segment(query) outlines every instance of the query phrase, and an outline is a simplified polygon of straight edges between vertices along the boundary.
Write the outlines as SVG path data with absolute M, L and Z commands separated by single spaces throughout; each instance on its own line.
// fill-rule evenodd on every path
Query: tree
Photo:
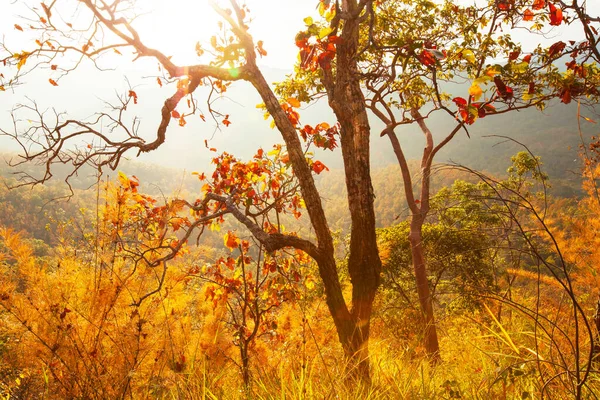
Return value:
M 434 360 L 440 357 L 423 247 L 422 227 L 429 210 L 431 168 L 436 152 L 478 118 L 543 104 L 557 94 L 564 103 L 584 94 L 597 95 L 598 69 L 587 63 L 591 43 L 555 43 L 547 49 L 540 47 L 521 58 L 521 49 L 502 28 L 523 26 L 533 31 L 582 17 L 562 14 L 562 5 L 544 1 L 498 0 L 479 6 L 460 7 L 450 2 L 438 4 L 427 1 L 321 0 L 317 3 L 321 19 L 305 18 L 306 28 L 295 37 L 300 54 L 295 76 L 277 88 L 278 98 L 257 66 L 257 57 L 267 56 L 263 41 L 255 41 L 248 32 L 249 8 L 232 0 L 227 7 L 211 2 L 223 22 L 223 35 L 212 37 L 210 50 L 195 46 L 198 56 L 208 50 L 215 56 L 209 64 L 177 65 L 167 54 L 148 46 L 135 28 L 135 13 L 129 0 L 82 0 L 78 2 L 62 0 L 35 9 L 30 28 L 14 25 L 17 30 L 31 29 L 39 34 L 35 47 L 17 52 L 7 51 L 1 58 L 11 79 L 2 78 L 2 88 L 16 88 L 33 69 L 74 73 L 84 58 L 96 61 L 108 53 L 133 52 L 137 58 L 148 57 L 157 61 L 164 76 L 157 79 L 159 84 L 169 83 L 175 93 L 164 102 L 155 139 L 148 142 L 138 135 L 139 121 L 127 122 L 125 112 L 139 101 L 135 90 L 129 90 L 111 112 L 101 112 L 89 121 L 74 120 L 57 113 L 51 118 L 35 105 L 18 106 L 16 111 L 32 112 L 38 120 L 22 131 L 2 131 L 22 143 L 33 142 L 34 148 L 24 144 L 24 162 L 36 161 L 45 165 L 45 173 L 24 183 L 43 183 L 52 176 L 51 167 L 57 163 L 72 164 L 74 175 L 85 163 L 115 169 L 125 153 L 153 151 L 164 143 L 171 121 L 176 120 L 183 127 L 194 113 L 204 118 L 193 95 L 200 85 L 211 86 L 211 93 L 224 93 L 232 81 L 248 81 L 262 98 L 263 106 L 286 145 L 268 158 L 260 149 L 252 161 L 244 163 L 225 153 L 215 159 L 216 169 L 202 197 L 193 202 L 173 202 L 180 210 L 189 209 L 193 215 L 176 221 L 187 240 L 194 231 L 230 215 L 243 224 L 269 253 L 289 246 L 304 252 L 316 262 L 323 283 L 327 304 L 349 364 L 358 376 L 368 378 L 368 341 L 373 301 L 380 282 L 381 262 L 377 245 L 370 165 L 371 127 L 368 110 L 386 125 L 380 135 L 389 137 L 401 167 L 411 219 L 410 240 L 419 297 L 424 316 L 426 348 Z M 348 270 L 352 288 L 350 304 L 345 301 L 335 260 L 333 239 L 314 178 L 327 167 L 306 155 L 309 146 L 333 149 L 339 142 L 342 151 L 351 225 Z M 407 163 L 395 131 L 401 125 L 417 123 L 427 142 L 421 164 L 420 195 L 415 195 Z M 324 94 L 338 122 L 334 125 L 301 126 L 298 106 Z M 278 214 L 288 211 L 296 214 L 301 204 L 306 206 L 315 240 L 282 231 Z M 426 118 L 436 110 L 446 112 L 455 126 L 436 146 Z M 441 83 L 463 78 L 472 83 L 467 97 L 451 97 Z M 182 246 L 175 241 L 153 258 L 145 261 L 155 266 L 173 256 Z M 82 8 L 78 21 L 69 22 L 60 17 L 69 6 Z M 554 63 L 567 53 L 574 57 L 567 72 L 560 72 Z M 211 115 L 226 127 L 234 117 L 208 107 Z M 182 114 L 176 107 L 186 98 L 191 111 Z M 72 144 L 83 139 L 89 143 L 85 149 L 73 149 Z M 279 163 L 293 169 L 293 176 L 275 168 Z M 77 55 L 71 62 L 59 60 L 64 53 Z M 176 229 L 173 220 L 159 229 Z M 584 25 L 591 29 L 596 20 L 585 19 Z M 59 86 L 58 81 L 50 77 L 49 84 Z M 269 187 L 261 187 L 261 179 L 267 180 Z M 269 223 L 257 223 L 264 216 Z

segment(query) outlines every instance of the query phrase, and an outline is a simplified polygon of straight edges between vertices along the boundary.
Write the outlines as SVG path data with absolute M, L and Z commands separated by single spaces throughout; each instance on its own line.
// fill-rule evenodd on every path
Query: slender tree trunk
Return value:
M 426 143 L 421 162 L 421 181 L 420 200 L 414 197 L 412 176 L 407 161 L 399 141 L 393 129 L 388 126 L 383 132 L 390 140 L 400 167 L 405 192 L 406 200 L 412 215 L 411 220 L 409 238 L 419 300 L 423 316 L 424 336 L 424 345 L 428 354 L 433 362 L 440 361 L 440 353 L 437 332 L 433 310 L 433 300 L 430 293 L 427 275 L 427 267 L 423 244 L 422 227 L 429 212 L 430 206 L 430 181 L 432 160 L 436 150 L 433 143 L 433 137 L 424 120 L 417 109 L 412 109 L 411 114 L 418 124 L 425 137 Z
M 422 228 L 424 221 L 424 217 L 420 215 L 413 215 L 411 220 L 409 238 L 415 276 L 419 300 L 423 314 L 424 331 L 424 343 L 427 353 L 431 358 L 434 363 L 440 360 L 440 355 L 439 346 L 433 308 L 433 301 L 430 293 L 429 282 L 427 276 L 426 261 L 424 251 L 422 233 Z
M 249 363 L 248 344 L 245 342 L 240 343 L 240 347 L 241 367 L 242 376 L 244 384 L 244 388 L 247 393 L 250 387 L 250 378 Z

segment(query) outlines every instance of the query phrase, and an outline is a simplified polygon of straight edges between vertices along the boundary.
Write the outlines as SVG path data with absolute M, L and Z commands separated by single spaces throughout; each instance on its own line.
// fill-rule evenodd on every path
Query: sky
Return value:
M 117 56 L 113 54 L 108 56 L 106 66 L 118 66 L 114 71 L 99 72 L 89 63 L 84 62 L 79 70 L 60 79 L 58 88 L 48 84 L 49 70 L 26 76 L 27 83 L 13 91 L 0 92 L 0 128 L 11 126 L 9 111 L 15 104 L 28 101 L 28 97 L 36 100 L 42 110 L 52 108 L 78 118 L 86 118 L 106 106 L 105 101 L 114 101 L 117 93 L 127 92 L 128 84 L 133 85 L 141 100 L 129 117 L 136 115 L 142 118 L 141 135 L 151 140 L 155 133 L 162 102 L 172 94 L 172 87 L 159 88 L 156 82 L 157 63 L 149 59 L 140 59 L 131 64 L 131 55 Z M 163 148 L 141 159 L 179 168 L 204 168 L 212 155 L 204 145 L 204 139 L 220 151 L 225 150 L 248 157 L 260 146 L 267 147 L 282 140 L 278 134 L 269 128 L 269 121 L 263 121 L 262 113 L 254 107 L 261 102 L 247 83 L 240 82 L 218 103 L 225 113 L 231 114 L 232 126 L 218 131 L 212 122 L 202 123 L 199 119 L 189 122 L 184 130 L 176 126 L 170 128 L 167 141 Z M 174 61 L 182 64 L 199 62 L 194 49 L 197 41 L 209 48 L 210 37 L 218 31 L 216 15 L 205 0 L 137 0 L 136 5 L 139 15 L 134 24 L 144 43 L 172 56 Z M 297 49 L 294 42 L 295 34 L 304 27 L 303 18 L 316 14 L 317 0 L 247 0 L 251 18 L 250 32 L 255 41 L 262 40 L 269 55 L 258 60 L 269 82 L 281 80 L 289 73 L 297 57 Z M 15 23 L 28 26 L 22 17 L 32 13 L 27 7 L 39 7 L 39 0 L 0 0 L 2 7 L 0 14 L 0 38 L 14 51 L 19 51 L 24 41 L 33 42 L 36 37 L 13 28 Z M 307 121 L 328 118 L 330 123 L 334 122 L 326 108 L 317 106 L 302 111 Z M 548 42 L 576 38 L 570 31 L 579 28 L 574 26 L 566 31 L 555 31 L 546 38 Z M 15 144 L 0 136 L 0 150 L 16 150 Z M 80 9 L 61 15 L 66 20 L 75 21 L 84 11 Z M 592 5 L 594 14 L 600 15 L 600 1 L 595 0 Z M 23 116 L 23 126 L 27 126 L 27 117 Z M 529 42 L 525 47 L 534 45 L 526 36 Z M 200 91 L 198 99 L 204 95 Z M 68 4 L 77 4 L 72 0 Z

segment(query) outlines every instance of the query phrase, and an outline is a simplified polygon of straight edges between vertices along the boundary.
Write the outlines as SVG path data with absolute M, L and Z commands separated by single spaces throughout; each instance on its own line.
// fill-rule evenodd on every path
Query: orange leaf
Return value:
M 176 110 L 173 110 L 171 113 L 172 118 L 179 118 L 181 117 L 180 113 Z
M 226 116 L 222 122 L 227 128 L 231 123 L 232 122 L 228 120 L 229 116 L 230 115 L 226 115 Z
M 40 21 L 44 24 L 47 24 L 47 20 L 43 17 L 40 17 Z
M 23 31 L 23 29 L 20 25 L 16 24 L 14 25 L 15 29 L 16 29 L 20 31 Z
M 160 77 L 155 78 L 157 79 L 157 82 L 160 87 L 164 86 L 163 85 L 161 80 Z
M 291 97 L 287 99 L 287 101 L 290 105 L 291 106 L 295 108 L 299 108 L 301 105 L 300 101 L 295 98 Z
M 115 48 L 116 49 L 113 49 L 114 52 L 119 55 L 123 55 L 122 54 L 119 50 Z
M 185 126 L 187 122 L 185 120 L 183 114 L 179 119 L 179 126 L 183 127 Z
M 233 232 L 229 231 L 225 234 L 224 238 L 224 242 L 225 246 L 231 250 L 235 249 L 239 246 L 240 242 L 240 241 Z
M 66 24 L 69 28 L 73 28 L 73 25 L 70 23 L 66 23 Z
M 257 43 L 257 47 L 256 45 L 259 55 L 260 53 L 261 57 L 263 56 L 267 56 L 267 51 L 263 48 L 264 42 L 261 40 L 260 39 Z
M 55 65 L 51 65 L 51 70 L 57 70 L 57 67 L 59 66 Z
M 539 10 L 544 8 L 546 4 L 546 0 L 534 0 L 533 4 L 532 6 L 534 10 Z
M 523 19 L 525 21 L 532 21 L 534 16 L 534 12 L 529 9 L 528 9 L 524 12 Z
M 130 98 L 131 97 L 132 97 L 134 101 L 134 104 L 137 104 L 138 100 L 138 97 L 136 92 L 132 90 L 130 90 L 128 94 Z
M 50 77 L 49 82 L 50 84 L 54 86 L 58 86 L 58 83 L 52 79 Z

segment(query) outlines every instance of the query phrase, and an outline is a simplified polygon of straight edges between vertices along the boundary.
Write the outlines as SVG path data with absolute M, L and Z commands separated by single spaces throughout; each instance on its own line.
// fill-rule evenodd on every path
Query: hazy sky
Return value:
M 25 96 L 36 99 L 43 110 L 52 107 L 78 118 L 88 117 L 106 105 L 102 101 L 113 101 L 117 93 L 127 90 L 126 75 L 134 86 L 141 100 L 131 113 L 142 117 L 141 135 L 150 139 L 155 135 L 160 109 L 164 100 L 172 94 L 172 87 L 158 88 L 156 62 L 147 58 L 131 63 L 132 56 L 117 56 L 113 54 L 107 59 L 119 67 L 114 71 L 101 73 L 85 62 L 79 71 L 60 80 L 57 88 L 48 84 L 48 77 L 57 72 L 45 70 L 26 77 L 27 84 L 13 91 L 0 92 L 0 128 L 10 127 L 9 111 L 15 103 L 26 101 Z M 238 83 L 222 103 L 223 110 L 231 114 L 232 126 L 224 130 L 215 132 L 215 124 L 190 121 L 184 130 L 176 126 L 170 129 L 165 147 L 147 159 L 178 167 L 197 164 L 199 158 L 208 159 L 213 155 L 203 145 L 205 139 L 220 150 L 236 150 L 247 153 L 266 143 L 281 142 L 279 135 L 268 127 L 270 121 L 264 121 L 261 112 L 254 107 L 260 100 L 246 83 Z M 207 49 L 210 38 L 217 30 L 217 17 L 205 0 L 137 0 L 137 7 L 145 12 L 134 23 L 146 44 L 174 57 L 175 63 L 198 63 L 194 48 L 197 41 L 204 43 Z M 267 68 L 268 80 L 272 82 L 281 79 L 290 72 L 297 56 L 297 49 L 294 43 L 295 34 L 304 27 L 303 18 L 316 14 L 317 0 L 247 0 L 253 20 L 249 28 L 255 40 L 263 40 L 268 55 L 258 61 Z M 40 0 L 0 0 L 2 4 L 0 15 L 0 36 L 13 52 L 23 49 L 23 40 L 31 44 L 36 38 L 29 33 L 14 29 L 14 24 L 28 25 L 20 16 L 32 15 L 27 6 L 39 7 Z M 580 36 L 568 31 L 578 31 L 579 25 L 566 30 L 562 27 L 548 36 L 547 41 L 578 39 Z M 15 150 L 15 145 L 0 137 L 0 150 Z M 66 20 L 76 21 L 80 10 L 61 15 Z M 302 115 L 328 115 L 326 111 L 313 108 Z M 600 1 L 593 0 L 593 14 L 600 15 Z M 73 0 L 68 4 L 78 4 Z M 516 40 L 520 33 L 515 33 Z

